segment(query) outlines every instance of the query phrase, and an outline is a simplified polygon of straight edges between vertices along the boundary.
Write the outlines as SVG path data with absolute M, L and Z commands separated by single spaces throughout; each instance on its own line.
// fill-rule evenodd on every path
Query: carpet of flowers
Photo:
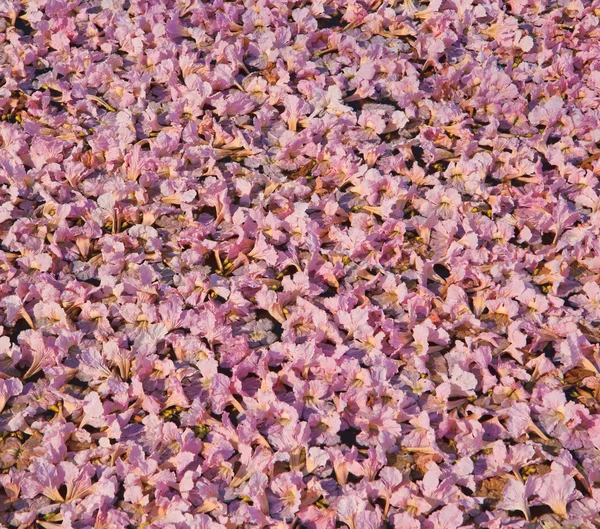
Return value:
M 186 529 L 287 528 L 324 529 L 591 528 L 600 526 L 600 0 L 210 0 L 0 0 L 0 526 L 24 529 Z

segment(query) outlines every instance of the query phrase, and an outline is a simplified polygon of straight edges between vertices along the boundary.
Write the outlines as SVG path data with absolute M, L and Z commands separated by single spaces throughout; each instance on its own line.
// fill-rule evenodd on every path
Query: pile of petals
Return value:
M 600 520 L 600 0 L 0 0 L 0 527 L 24 529 L 390 529 L 523 529 L 594 528 Z

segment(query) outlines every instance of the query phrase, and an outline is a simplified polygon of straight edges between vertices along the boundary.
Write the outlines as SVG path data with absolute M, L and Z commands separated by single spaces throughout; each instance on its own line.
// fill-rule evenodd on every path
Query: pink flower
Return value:
M 320 445 L 330 446 L 338 443 L 340 439 L 338 435 L 341 425 L 341 420 L 339 414 L 333 412 L 327 415 L 313 414 L 309 416 L 308 423 L 313 433 L 314 442 Z
M 462 203 L 462 199 L 458 191 L 452 188 L 446 188 L 441 186 L 437 186 L 425 192 L 425 200 L 420 200 L 418 208 L 419 212 L 425 216 L 435 216 L 444 219 L 450 218 L 454 219 L 458 218 L 459 213 L 458 209 Z
M 71 328 L 72 325 L 64 310 L 58 303 L 51 301 L 46 302 L 42 301 L 34 306 L 33 312 L 37 328 L 45 330 L 51 330 L 54 332 L 58 332 L 61 328 L 66 330 Z
M 404 479 L 402 474 L 397 468 L 389 467 L 384 467 L 379 473 L 380 478 L 378 484 L 373 487 L 378 497 L 382 497 L 385 501 L 383 512 L 383 516 L 388 516 L 390 506 L 398 507 L 405 504 L 407 497 L 407 489 L 402 486 Z
M 34 375 L 44 368 L 57 365 L 63 355 L 58 352 L 54 344 L 55 339 L 50 337 L 44 337 L 41 332 L 28 330 L 22 332 L 19 336 L 19 340 L 25 353 L 30 360 L 30 364 L 28 370 L 22 377 L 26 379 Z
M 383 118 L 377 113 L 373 112 L 363 111 L 359 117 L 358 122 L 363 128 L 372 130 L 376 134 L 382 134 L 386 128 L 386 124 Z
M 569 503 L 581 497 L 581 493 L 576 490 L 575 480 L 569 476 L 553 464 L 552 472 L 544 476 L 534 476 L 530 478 L 533 483 L 534 490 L 541 503 L 550 507 L 555 514 L 563 517 L 567 517 L 567 510 Z
M 285 95 L 284 102 L 285 109 L 281 116 L 288 124 L 288 128 L 292 131 L 296 131 L 298 122 L 302 117 L 306 116 L 310 113 L 311 107 L 307 102 L 295 96 Z
M 334 509 L 330 508 L 318 508 L 312 504 L 305 509 L 301 510 L 298 516 L 305 523 L 309 529 L 334 529 L 336 526 L 336 513 Z
M 464 518 L 462 513 L 458 506 L 452 504 L 443 506 L 441 510 L 434 512 L 422 526 L 428 529 L 456 529 L 461 526 Z
M 252 476 L 256 472 L 262 472 L 270 466 L 273 460 L 273 455 L 267 450 L 261 447 L 257 448 L 254 452 L 250 447 L 240 447 L 241 453 L 241 465 L 238 471 L 231 480 L 230 487 L 235 488 L 239 486 Z
M 219 96 L 213 97 L 211 103 L 215 108 L 215 112 L 220 116 L 230 116 L 247 114 L 253 110 L 256 104 L 244 93 L 240 92 L 235 92 L 228 97 Z
M 534 125 L 543 124 L 547 126 L 553 125 L 561 116 L 563 112 L 564 103 L 561 97 L 556 96 L 535 107 L 529 114 L 529 120 Z
M 435 447 L 437 450 L 437 445 L 435 436 L 435 432 L 431 426 L 428 411 L 423 411 L 416 417 L 411 419 L 409 422 L 413 428 L 407 432 L 402 437 L 402 445 L 408 447 L 422 448 L 425 447 Z
M 272 491 L 278 499 L 272 506 L 272 512 L 279 515 L 285 519 L 290 519 L 299 509 L 301 502 L 303 491 L 305 486 L 300 472 L 296 471 L 294 472 L 289 472 L 279 475 L 271 481 L 270 487 Z
M 582 288 L 584 293 L 570 297 L 570 302 L 577 307 L 581 307 L 586 311 L 587 317 L 592 319 L 592 321 L 600 321 L 600 285 L 593 281 L 585 283 Z
M 12 296 L 8 296 L 2 300 L 2 304 L 5 308 L 6 318 L 8 323 L 11 324 L 22 318 L 25 319 L 32 329 L 35 327 L 31 318 L 25 309 L 22 301 L 18 296 L 14 295 Z
M 530 431 L 534 432 L 543 439 L 548 439 L 546 435 L 536 426 L 531 418 L 529 406 L 526 403 L 518 402 L 505 409 L 503 413 L 507 418 L 506 427 L 512 437 L 517 438 Z
M 394 527 L 401 527 L 407 529 L 419 529 L 423 526 L 418 522 L 420 521 L 407 512 L 400 512 L 402 513 L 397 513 L 392 516 L 392 522 L 394 525 Z
M 361 433 L 357 436 L 357 440 L 361 443 L 368 446 L 373 446 L 379 444 L 385 451 L 392 447 L 395 443 L 402 430 L 400 425 L 396 418 L 396 413 L 392 408 L 385 406 L 378 406 L 371 411 L 361 411 L 356 419 L 357 426 L 361 429 Z
M 0 377 L 0 412 L 3 411 L 7 403 L 10 398 L 15 396 L 20 395 L 23 390 L 23 384 L 19 379 L 15 378 L 1 379 Z
M 522 512 L 528 521 L 530 520 L 531 516 L 529 505 L 528 498 L 532 496 L 535 491 L 535 483 L 532 478 L 524 482 L 520 479 L 509 478 L 503 490 L 501 499 L 497 506 L 500 509 L 506 510 L 508 511 L 513 510 Z
M 28 486 L 24 490 L 24 498 L 33 498 L 40 493 L 57 503 L 70 502 L 84 497 L 92 492 L 94 487 L 91 478 L 95 473 L 94 467 L 88 463 L 80 467 L 70 462 L 64 461 L 59 463 L 56 467 L 40 459 L 36 459 L 32 464 L 32 476 L 28 482 Z M 64 495 L 58 490 L 62 485 L 66 485 L 66 489 Z
M 357 525 L 359 514 L 365 511 L 368 504 L 367 502 L 355 493 L 345 495 L 337 502 L 336 509 L 339 520 L 347 525 L 351 529 L 359 529 L 360 526 Z

